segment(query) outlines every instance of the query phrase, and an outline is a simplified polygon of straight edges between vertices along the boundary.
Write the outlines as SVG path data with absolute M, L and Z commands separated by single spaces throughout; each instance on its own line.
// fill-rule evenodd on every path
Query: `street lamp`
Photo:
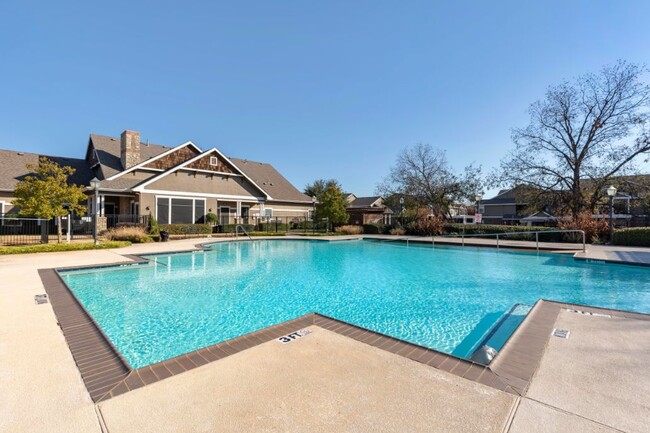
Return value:
M 402 227 L 403 225 L 403 214 L 405 209 L 404 208 L 404 198 L 402 197 L 400 197 L 399 204 L 400 202 L 401 212 L 400 210 L 401 222 Z
M 315 213 L 317 198 L 315 195 L 311 197 L 313 207 L 312 212 L 312 232 L 314 235 L 315 231 Z
M 95 201 L 94 209 L 94 213 L 93 222 L 94 220 L 93 232 L 94 244 L 97 245 L 99 244 L 98 239 L 98 227 L 99 205 L 99 195 L 100 181 L 95 176 L 90 182 L 91 187 L 94 192 L 94 203 Z
M 476 215 L 481 213 L 480 212 L 479 210 L 480 208 L 480 202 L 482 198 L 482 195 L 480 194 L 476 194 L 475 198 L 476 202 L 476 208 L 474 222 L 477 223 L 476 218 L 477 220 Z
M 609 197 L 610 219 L 609 217 L 609 243 L 612 244 L 613 242 L 613 233 L 614 215 L 613 200 L 616 194 L 617 190 L 614 186 L 610 186 L 607 190 L 607 194 Z

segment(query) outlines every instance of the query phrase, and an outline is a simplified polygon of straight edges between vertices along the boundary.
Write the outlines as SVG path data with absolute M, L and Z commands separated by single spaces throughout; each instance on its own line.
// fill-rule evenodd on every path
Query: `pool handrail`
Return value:
M 465 237 L 496 236 L 496 246 L 499 250 L 499 237 L 509 236 L 510 235 L 531 234 L 535 234 L 536 251 L 539 252 L 539 233 L 580 233 L 582 236 L 582 253 L 586 252 L 586 236 L 584 230 L 570 230 L 548 230 L 530 231 L 512 232 L 490 233 L 470 234 L 460 233 L 461 241 L 463 248 L 465 245 Z M 458 234 L 452 235 L 439 236 L 437 237 L 450 238 L 459 238 Z M 435 234 L 432 238 L 432 245 L 435 245 Z
M 252 237 L 250 235 L 242 225 L 236 225 L 235 232 L 235 237 L 238 238 L 238 233 L 240 229 L 241 229 L 246 236 L 252 241 Z

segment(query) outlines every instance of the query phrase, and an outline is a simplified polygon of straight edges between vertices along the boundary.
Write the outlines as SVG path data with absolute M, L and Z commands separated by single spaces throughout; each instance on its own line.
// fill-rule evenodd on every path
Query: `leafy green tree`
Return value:
M 344 194 L 340 185 L 336 180 L 332 179 L 328 180 L 318 179 L 311 184 L 306 186 L 304 190 L 304 194 L 317 198 L 316 213 L 315 218 L 320 219 L 327 218 L 330 223 L 335 224 L 343 224 L 347 223 L 349 216 L 346 210 L 346 202 Z
M 68 183 L 68 177 L 76 171 L 71 167 L 61 166 L 45 157 L 40 157 L 38 165 L 30 164 L 26 166 L 32 173 L 16 184 L 14 193 L 16 197 L 12 204 L 20 209 L 19 214 L 45 219 L 56 218 L 57 226 L 58 244 L 62 239 L 62 230 L 61 217 L 72 211 L 80 215 L 86 214 L 86 207 L 80 204 L 86 201 L 87 196 L 83 193 L 83 187 Z

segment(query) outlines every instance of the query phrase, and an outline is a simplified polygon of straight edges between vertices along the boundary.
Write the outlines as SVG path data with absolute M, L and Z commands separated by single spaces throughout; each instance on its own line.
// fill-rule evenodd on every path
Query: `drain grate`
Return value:
M 572 309 L 566 309 L 567 312 L 584 315 L 595 317 L 611 318 L 611 315 L 599 313 L 589 312 L 580 310 Z
M 48 303 L 48 299 L 47 294 L 40 294 L 34 296 L 34 300 L 36 305 Z
M 553 331 L 552 335 L 556 337 L 567 339 L 569 338 L 570 332 L 569 330 L 557 329 L 556 327 Z

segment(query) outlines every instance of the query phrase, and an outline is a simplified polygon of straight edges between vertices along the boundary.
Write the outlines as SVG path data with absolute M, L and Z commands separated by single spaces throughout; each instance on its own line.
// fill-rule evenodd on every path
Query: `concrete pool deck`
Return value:
M 400 393 L 402 404 L 421 408 L 418 413 L 410 412 L 412 431 L 427 431 L 466 428 L 458 431 L 640 431 L 639 426 L 649 425 L 650 378 L 643 363 L 649 356 L 650 322 L 627 318 L 604 318 L 559 312 L 556 327 L 570 327 L 571 333 L 569 340 L 550 339 L 526 395 L 518 397 L 487 387 L 499 410 L 483 412 L 482 385 L 420 364 L 401 357 L 339 335 L 316 337 L 331 333 L 319 330 L 295 343 L 284 345 L 271 341 L 236 354 L 242 359 L 259 357 L 264 344 L 285 352 L 287 362 L 307 362 L 309 355 L 296 348 L 318 341 L 332 353 L 344 352 L 353 357 L 368 357 L 386 367 L 388 376 L 372 377 L 362 362 L 346 364 L 331 362 L 300 364 L 306 370 L 288 382 L 286 390 L 303 415 L 300 419 L 278 416 L 276 431 L 288 430 L 293 423 L 310 423 L 310 429 L 354 431 L 353 424 L 332 425 L 332 413 L 358 413 L 357 431 L 365 430 L 361 425 L 381 431 L 391 431 L 394 414 L 384 406 L 393 392 L 422 379 L 422 368 L 430 369 L 428 385 L 414 393 Z M 182 425 L 181 431 L 200 431 L 217 417 L 209 408 L 221 401 L 222 395 L 192 378 L 228 360 L 223 359 L 100 403 L 99 410 L 90 399 L 50 305 L 35 305 L 33 296 L 44 292 L 37 269 L 122 262 L 125 254 L 189 250 L 203 239 L 189 239 L 162 244 L 141 244 L 118 250 L 103 250 L 9 256 L 0 256 L 0 384 L 4 392 L 0 395 L 0 431 L 74 431 L 85 432 L 118 431 L 127 418 L 116 416 L 111 405 L 127 399 L 139 408 L 136 418 L 157 413 L 147 394 L 155 387 L 170 387 L 172 382 L 192 395 L 208 397 L 213 402 L 203 407 L 198 397 L 187 401 L 196 417 Z M 586 258 L 596 260 L 634 259 L 649 264 L 650 249 L 590 246 Z M 247 420 L 253 423 L 264 412 L 226 412 L 226 396 L 222 403 L 224 419 L 230 413 L 232 422 Z M 338 369 L 345 372 L 346 381 L 318 381 L 319 394 L 305 392 L 315 385 L 314 376 L 325 376 Z M 364 390 L 361 394 L 348 395 L 346 399 L 331 399 L 330 413 L 322 409 L 328 395 L 338 395 L 341 384 L 353 390 Z M 270 359 L 265 369 L 256 369 L 259 364 L 235 363 L 232 368 L 251 369 L 251 374 L 263 379 L 262 371 L 271 372 L 273 365 Z M 433 422 L 417 396 L 435 404 L 436 424 L 416 424 L 420 419 Z M 464 413 L 471 410 L 486 414 L 485 429 L 471 423 L 474 418 Z M 246 395 L 249 408 L 269 408 L 259 395 Z M 238 389 L 242 376 L 226 376 L 220 386 Z M 165 417 L 149 419 L 153 431 L 164 431 Z M 179 403 L 172 391 L 160 396 L 160 407 L 164 407 L 164 397 Z M 514 418 L 503 402 L 513 398 Z M 457 398 L 449 398 L 449 389 L 461 389 Z M 291 408 L 278 397 L 275 404 Z M 475 399 L 466 399 L 466 393 L 476 393 Z M 360 395 L 370 399 L 358 402 Z M 466 417 L 467 424 L 458 423 Z

